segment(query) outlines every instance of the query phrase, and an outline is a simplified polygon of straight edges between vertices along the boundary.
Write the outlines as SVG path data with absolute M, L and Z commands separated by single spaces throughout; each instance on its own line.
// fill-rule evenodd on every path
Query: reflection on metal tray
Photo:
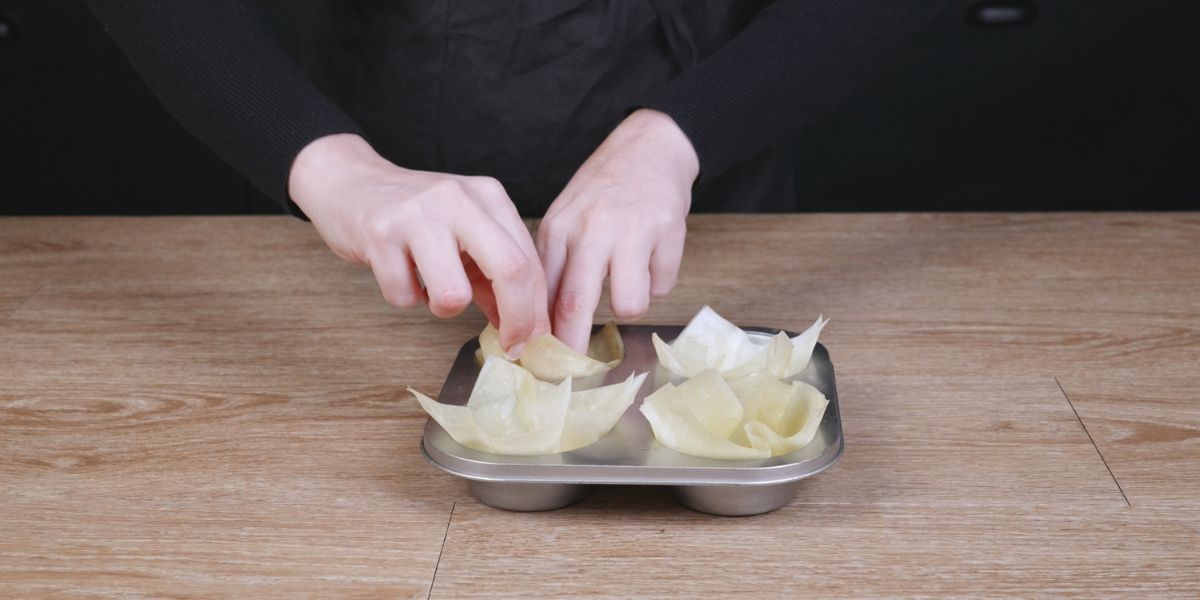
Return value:
M 469 481 L 470 493 L 485 504 L 508 510 L 533 511 L 561 508 L 584 498 L 592 485 L 642 485 L 671 486 L 674 497 L 688 508 L 719 515 L 751 515 L 775 510 L 787 504 L 796 494 L 799 482 L 828 468 L 841 456 L 844 447 L 833 367 L 825 346 L 818 344 L 807 369 L 795 377 L 815 386 L 830 400 L 814 442 L 798 451 L 772 458 L 748 461 L 727 461 L 699 458 L 679 453 L 656 443 L 649 424 L 638 409 L 643 399 L 667 381 L 680 381 L 658 365 L 650 334 L 655 331 L 665 340 L 673 340 L 683 328 L 679 326 L 624 325 L 619 328 L 627 351 L 624 362 L 601 378 L 586 383 L 585 388 L 619 382 L 633 372 L 650 372 L 636 399 L 609 434 L 594 444 L 569 452 L 540 456 L 503 456 L 477 451 L 458 444 L 431 418 L 425 427 L 421 452 L 433 465 Z M 473 356 L 479 340 L 473 338 L 462 347 L 438 399 L 446 404 L 465 404 L 480 370 Z M 771 336 L 779 330 L 743 328 L 752 335 Z

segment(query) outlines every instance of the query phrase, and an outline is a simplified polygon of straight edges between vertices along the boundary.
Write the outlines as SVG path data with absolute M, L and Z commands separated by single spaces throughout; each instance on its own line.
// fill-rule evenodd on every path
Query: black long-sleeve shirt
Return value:
M 940 8 L 941 0 L 874 2 L 868 0 L 680 1 L 466 2 L 374 2 L 367 0 L 329 0 L 314 37 L 316 67 L 305 69 L 270 34 L 255 10 L 243 0 L 88 0 L 95 14 L 170 111 L 189 129 L 269 195 L 287 205 L 287 179 L 294 157 L 309 141 L 343 131 L 364 135 L 387 157 L 403 166 L 494 175 L 513 188 L 513 196 L 531 212 L 542 211 L 557 189 L 623 115 L 640 105 L 671 115 L 693 143 L 701 164 L 701 187 L 775 147 L 825 114 L 884 62 L 889 49 L 930 20 Z

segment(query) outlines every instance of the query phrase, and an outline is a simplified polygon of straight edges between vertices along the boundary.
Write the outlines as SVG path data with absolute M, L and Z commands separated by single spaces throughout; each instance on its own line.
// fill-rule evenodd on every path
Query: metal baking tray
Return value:
M 422 438 L 422 455 L 438 468 L 467 480 L 471 495 L 487 505 L 514 511 L 540 511 L 561 508 L 583 499 L 594 485 L 634 485 L 669 486 L 676 501 L 691 509 L 712 514 L 734 516 L 759 514 L 779 509 L 793 499 L 802 480 L 823 471 L 836 462 L 844 449 L 834 372 L 827 349 L 818 342 L 809 367 L 795 377 L 815 386 L 830 400 L 814 442 L 795 452 L 767 459 L 736 461 L 705 459 L 683 454 L 657 444 L 649 424 L 638 409 L 643 399 L 668 380 L 677 383 L 681 380 L 660 367 L 650 338 L 653 331 L 669 342 L 681 332 L 682 326 L 621 325 L 620 330 L 626 349 L 625 361 L 615 369 L 590 381 L 575 380 L 576 390 L 623 381 L 631 372 L 650 372 L 633 403 L 609 434 L 591 445 L 569 452 L 538 456 L 505 456 L 477 451 L 457 444 L 435 420 L 429 418 Z M 473 355 L 478 345 L 477 337 L 463 345 L 438 398 L 441 403 L 465 405 L 480 370 Z M 779 331 L 751 326 L 743 329 L 752 335 L 768 337 Z

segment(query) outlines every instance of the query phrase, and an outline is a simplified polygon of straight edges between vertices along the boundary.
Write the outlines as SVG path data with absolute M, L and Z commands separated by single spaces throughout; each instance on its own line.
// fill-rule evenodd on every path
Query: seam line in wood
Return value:
M 1120 492 L 1127 506 L 1132 506 L 1119 481 L 1115 475 L 1103 454 L 1099 448 L 1090 432 L 1086 426 L 1058 378 L 1054 377 L 1055 382 L 1063 396 L 1065 398 L 1096 452 L 1101 459 L 1109 474 L 1112 480 Z
M 442 543 L 435 566 L 435 570 L 432 577 L 428 594 L 427 595 L 427 600 L 431 600 L 433 590 L 436 583 L 436 578 L 440 567 L 440 563 L 447 539 L 448 539 L 448 534 L 456 507 L 457 503 L 456 501 L 452 503 L 452 507 L 447 522 Z

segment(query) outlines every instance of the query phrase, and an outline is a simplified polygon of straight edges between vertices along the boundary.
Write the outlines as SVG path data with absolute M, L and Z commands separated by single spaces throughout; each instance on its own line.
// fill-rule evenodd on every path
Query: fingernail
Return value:
M 506 353 L 509 359 L 514 361 L 519 359 L 521 356 L 525 347 L 525 343 L 520 343 L 515 345 L 508 349 Z

